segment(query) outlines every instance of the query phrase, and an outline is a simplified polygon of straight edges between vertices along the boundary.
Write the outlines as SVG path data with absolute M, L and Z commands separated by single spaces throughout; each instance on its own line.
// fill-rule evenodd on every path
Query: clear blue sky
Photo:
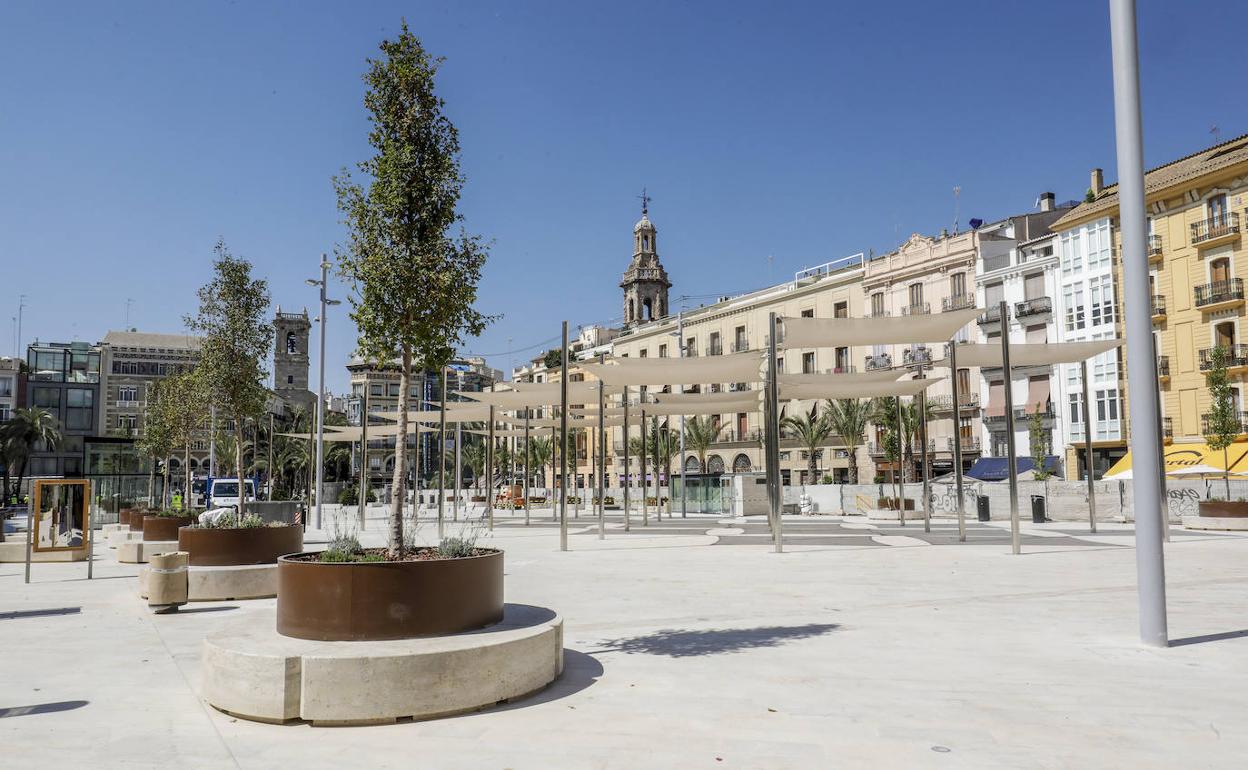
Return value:
M 23 338 L 95 340 L 125 323 L 127 297 L 134 300 L 130 324 L 149 331 L 178 331 L 207 272 L 217 236 L 255 264 L 283 308 L 311 307 L 317 257 L 343 238 L 329 177 L 367 154 L 361 80 L 365 60 L 404 17 L 430 50 L 447 58 L 438 86 L 461 133 L 467 225 L 496 241 L 482 287 L 480 309 L 505 318 L 467 348 L 504 368 L 530 354 L 516 352 L 557 336 L 560 322 L 606 322 L 621 315 L 618 280 L 629 259 L 641 187 L 649 187 L 662 256 L 675 284 L 673 296 L 741 292 L 773 279 L 857 251 L 889 249 L 913 231 L 932 233 L 953 223 L 953 186 L 961 185 L 961 222 L 1029 211 L 1040 191 L 1053 190 L 1061 200 L 1083 195 L 1093 165 L 1115 178 L 1107 6 L 1103 0 L 1047 2 L 735 3 L 436 2 L 316 3 L 202 2 L 10 2 L 0 10 L 0 308 L 9 354 L 17 294 L 29 294 Z M 1242 44 L 1248 3 L 1140 1 L 1147 163 L 1159 164 L 1210 143 L 1215 122 L 1225 139 L 1248 131 Z M 342 391 L 353 333 L 341 308 L 330 317 L 329 387 Z

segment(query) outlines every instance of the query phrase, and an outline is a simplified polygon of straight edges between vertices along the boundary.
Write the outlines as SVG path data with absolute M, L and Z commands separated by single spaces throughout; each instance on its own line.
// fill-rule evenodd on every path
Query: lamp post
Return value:
M 320 263 L 320 279 L 306 279 L 305 284 L 319 288 L 320 310 L 317 320 L 320 324 L 319 337 L 318 388 L 317 394 L 316 415 L 317 428 L 315 492 L 316 526 L 319 530 L 322 524 L 323 446 L 323 418 L 325 391 L 324 381 L 325 369 L 326 319 L 326 307 L 342 304 L 339 300 L 329 299 L 327 295 L 327 287 L 328 271 L 331 266 L 323 252 Z

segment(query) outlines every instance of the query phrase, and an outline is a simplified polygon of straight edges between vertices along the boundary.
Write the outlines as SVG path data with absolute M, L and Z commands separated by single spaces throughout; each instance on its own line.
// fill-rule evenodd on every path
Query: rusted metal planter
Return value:
M 326 641 L 387 640 L 451 634 L 481 628 L 501 621 L 503 614 L 503 551 L 494 550 L 481 556 L 423 561 L 331 563 L 294 560 L 289 555 L 279 558 L 276 627 L 279 634 L 297 638 Z
M 142 532 L 144 527 L 144 520 L 147 515 L 144 511 L 132 509 L 128 517 L 128 523 L 130 531 L 135 532 Z
M 143 541 L 177 541 L 179 537 L 178 532 L 179 528 L 190 525 L 195 520 L 190 516 L 168 517 L 146 515 L 142 518 Z M 132 521 L 136 517 L 132 516 Z
M 274 527 L 232 528 L 213 529 L 209 528 L 187 527 L 177 530 L 178 549 L 190 553 L 190 566 L 217 566 L 271 564 L 276 563 L 280 556 L 300 552 L 303 547 L 303 529 L 298 524 Z
M 1199 501 L 1199 516 L 1209 518 L 1248 518 L 1248 502 L 1244 502 L 1220 500 Z
M 118 524 L 129 526 L 132 509 L 128 508 L 123 508 L 118 511 Z

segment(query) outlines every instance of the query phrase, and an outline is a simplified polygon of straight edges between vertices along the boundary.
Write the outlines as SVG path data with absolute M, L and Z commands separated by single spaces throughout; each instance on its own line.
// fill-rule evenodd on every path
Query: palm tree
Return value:
M 661 473 L 669 470 L 672 457 L 677 454 L 679 447 L 679 432 L 666 427 L 651 430 L 647 438 L 647 452 L 654 468 L 655 478 L 659 478 Z
M 849 473 L 849 483 L 858 484 L 858 471 L 856 459 L 857 448 L 863 443 L 868 424 L 871 420 L 873 412 L 872 402 L 868 399 L 847 398 L 826 401 L 824 413 L 834 433 L 840 436 L 847 448 L 850 460 Z
M 530 473 L 535 468 L 544 470 L 545 466 L 551 463 L 552 459 L 552 447 L 550 439 L 542 437 L 531 436 L 527 443 L 527 448 Z
M 706 467 L 706 455 L 708 448 L 718 441 L 723 430 L 724 426 L 717 424 L 708 416 L 694 416 L 685 423 L 685 445 L 698 456 L 700 470 L 705 473 Z
M 820 413 L 816 406 L 808 413 L 785 417 L 780 424 L 781 431 L 787 431 L 807 451 L 807 476 L 811 484 L 818 483 L 818 459 L 823 447 L 827 444 L 833 432 L 831 424 L 826 413 Z
M 476 441 L 465 446 L 461 452 L 462 461 L 472 470 L 474 478 L 473 488 L 479 488 L 485 472 L 486 460 L 486 443 L 482 441 Z
M 62 435 L 58 419 L 47 411 L 37 408 L 21 408 L 14 411 L 11 419 L 0 427 L 0 450 L 3 454 L 5 465 L 5 481 L 7 487 L 10 468 L 15 464 L 17 468 L 16 482 L 12 487 L 12 494 L 16 495 L 20 489 L 24 479 L 30 456 L 34 451 L 36 445 L 41 443 L 50 450 L 61 444 Z

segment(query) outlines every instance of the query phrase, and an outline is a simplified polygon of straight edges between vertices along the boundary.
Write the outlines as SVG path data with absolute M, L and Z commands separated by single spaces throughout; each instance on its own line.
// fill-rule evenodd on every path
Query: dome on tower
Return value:
M 650 222 L 646 213 L 643 213 L 642 217 L 636 224 L 634 228 L 635 233 L 645 230 L 654 231 L 655 229 L 654 225 Z

